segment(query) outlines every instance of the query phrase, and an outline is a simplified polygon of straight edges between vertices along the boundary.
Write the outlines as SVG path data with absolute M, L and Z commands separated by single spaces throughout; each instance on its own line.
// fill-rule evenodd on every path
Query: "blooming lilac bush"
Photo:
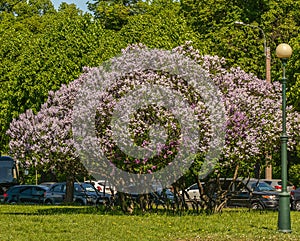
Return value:
M 113 59 L 102 67 L 93 69 L 90 73 L 90 78 L 78 92 L 78 98 L 73 110 L 74 120 L 73 131 L 79 151 L 88 169 L 92 171 L 94 175 L 98 173 L 106 175 L 111 180 L 115 175 L 119 181 L 112 180 L 119 190 L 134 183 L 144 183 L 137 193 L 148 191 L 154 178 L 164 182 L 164 186 L 171 185 L 186 171 L 197 152 L 206 154 L 208 162 L 203 173 L 208 173 L 218 152 L 221 143 L 217 137 L 224 130 L 223 122 L 219 116 L 224 116 L 223 104 L 218 97 L 218 91 L 207 79 L 207 74 L 194 62 L 180 54 L 157 50 L 153 50 L 132 46 L 125 51 L 121 56 Z M 203 104 L 209 100 L 211 105 Z M 206 82 L 199 85 L 200 80 Z M 99 146 L 102 151 L 98 154 Z M 146 175 L 154 172 L 153 176 Z M 94 117 L 96 112 L 96 125 Z M 96 129 L 97 135 L 93 134 Z
M 182 127 L 174 114 L 160 105 L 142 106 L 130 117 L 128 126 L 130 130 L 132 143 L 138 147 L 148 148 L 155 152 L 155 156 L 135 157 L 125 153 L 114 138 L 111 122 L 115 108 L 120 100 L 128 93 L 138 87 L 147 84 L 169 88 L 177 91 L 191 108 L 198 121 L 197 130 L 199 137 L 196 154 L 192 157 L 201 165 L 205 162 L 205 156 L 214 140 L 210 108 L 217 108 L 217 104 L 211 102 L 209 107 L 203 98 L 206 93 L 200 91 L 188 83 L 183 76 L 173 74 L 155 69 L 142 70 L 137 66 L 131 66 L 131 59 L 124 59 L 125 66 L 120 66 L 120 70 L 130 69 L 132 71 L 118 76 L 112 74 L 110 78 L 116 78 L 112 85 L 106 87 L 107 91 L 99 94 L 96 105 L 96 113 L 91 113 L 96 129 L 96 137 L 99 145 L 113 166 L 130 173 L 151 174 L 171 164 L 178 152 L 182 143 L 181 134 Z M 255 163 L 262 162 L 264 155 L 278 150 L 280 146 L 281 120 L 281 97 L 280 82 L 268 83 L 238 68 L 227 69 L 225 60 L 216 56 L 200 56 L 198 51 L 193 48 L 188 41 L 185 45 L 175 48 L 171 52 L 180 55 L 187 56 L 201 67 L 205 74 L 220 91 L 225 110 L 225 141 L 217 164 L 216 169 L 231 168 L 238 175 L 239 171 L 248 172 L 252 171 Z M 7 133 L 10 137 L 10 149 L 13 156 L 25 166 L 29 166 L 35 164 L 75 175 L 81 173 L 84 169 L 80 161 L 80 154 L 76 150 L 72 133 L 73 109 L 79 89 L 92 76 L 99 74 L 99 68 L 85 68 L 82 75 L 68 85 L 64 85 L 57 92 L 49 92 L 48 100 L 35 115 L 31 109 L 20 115 L 18 119 L 13 120 Z M 300 123 L 299 113 L 288 107 L 287 112 L 289 143 L 289 148 L 294 148 L 299 135 Z M 152 143 L 153 138 L 152 127 L 158 128 L 162 127 L 163 137 L 164 143 Z M 130 51 L 148 49 L 142 45 L 132 45 L 123 51 L 123 56 Z M 122 131 L 119 137 L 123 141 Z

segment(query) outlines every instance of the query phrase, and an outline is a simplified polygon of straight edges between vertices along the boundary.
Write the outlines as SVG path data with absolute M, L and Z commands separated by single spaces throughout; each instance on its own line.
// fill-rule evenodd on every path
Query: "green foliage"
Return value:
M 150 48 L 167 49 L 171 49 L 175 47 L 184 43 L 189 40 L 197 43 L 199 36 L 197 33 L 193 32 L 188 23 L 179 13 L 180 8 L 179 4 L 175 3 L 170 4 L 170 1 L 163 1 L 169 4 L 163 5 L 154 2 L 149 8 L 147 13 L 133 16 L 129 20 L 127 25 L 122 28 L 119 33 L 122 41 L 129 44 L 142 43 L 146 44 Z M 204 45 L 198 44 L 202 47 Z M 205 48 L 199 48 L 202 50 Z
M 289 169 L 289 179 L 296 187 L 300 187 L 300 164 L 296 164 L 292 165 Z
M 94 13 L 94 17 L 100 21 L 104 27 L 108 29 L 119 30 L 125 25 L 126 25 L 130 16 L 139 14 L 144 12 L 148 4 L 140 0 L 113 0 L 115 1 L 107 0 L 94 0 L 94 3 L 88 3 L 88 9 Z
M 200 33 L 201 41 L 205 42 L 209 48 L 209 54 L 215 54 L 226 58 L 229 65 L 239 66 L 247 72 L 251 72 L 261 78 L 265 78 L 265 59 L 263 45 L 263 37 L 260 31 L 256 28 L 241 26 L 234 27 L 234 21 L 242 21 L 247 24 L 258 26 L 265 32 L 267 44 L 271 49 L 272 80 L 277 81 L 280 77 L 280 63 L 275 55 L 275 49 L 278 44 L 284 42 L 290 42 L 292 38 L 299 35 L 299 11 L 299 3 L 291 0 L 287 1 L 231 1 L 229 2 L 222 0 L 201 1 L 181 0 L 181 11 L 192 26 L 194 30 Z M 291 83 L 295 83 L 293 79 Z
M 6 13 L 12 14 L 18 18 L 20 19 L 24 19 L 31 16 L 38 15 L 43 15 L 49 13 L 53 13 L 55 12 L 54 7 L 51 1 L 49 0 L 28 0 L 30 1 L 24 0 L 0 0 L 0 18 Z
M 5 151 L 7 146 L 8 140 L 5 134 L 11 120 L 27 109 L 31 109 L 36 113 L 40 108 L 41 104 L 45 102 L 49 90 L 57 90 L 60 86 L 73 80 L 81 74 L 84 66 L 93 66 L 98 65 L 105 59 L 112 57 L 118 49 L 114 33 L 103 30 L 97 22 L 92 22 L 90 14 L 83 14 L 73 5 L 62 5 L 59 12 L 51 13 L 40 16 L 36 15 L 23 19 L 13 18 L 9 15 L 5 15 L 5 19 L 0 23 L 0 44 L 1 50 L 0 55 L 1 63 L 0 61 L 1 86 L 0 94 L 1 98 L 0 113 L 1 132 L 0 141 L 0 150 Z
M 293 105 L 299 112 L 300 110 L 300 61 L 299 57 L 300 53 L 300 35 L 299 35 L 291 40 L 291 45 L 293 49 L 293 53 L 290 60 L 289 61 L 287 67 L 287 73 L 289 90 L 287 94 L 287 96 L 289 103 Z

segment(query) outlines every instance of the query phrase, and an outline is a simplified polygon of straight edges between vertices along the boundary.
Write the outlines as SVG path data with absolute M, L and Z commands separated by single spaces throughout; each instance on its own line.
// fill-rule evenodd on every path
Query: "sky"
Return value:
M 87 7 L 86 2 L 89 0 L 51 0 L 55 8 L 58 9 L 59 5 L 63 2 L 65 2 L 69 4 L 71 3 L 75 3 L 77 7 L 78 8 L 84 11 L 87 11 Z

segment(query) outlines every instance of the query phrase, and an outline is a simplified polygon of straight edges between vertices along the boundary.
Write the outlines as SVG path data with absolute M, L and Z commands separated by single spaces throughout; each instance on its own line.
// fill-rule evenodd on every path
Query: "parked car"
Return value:
M 44 202 L 44 198 L 45 194 L 48 189 L 48 187 L 39 185 L 15 185 L 17 186 L 10 187 L 4 194 L 4 203 L 8 203 L 12 204 L 19 203 L 37 204 L 41 204 Z
M 197 183 L 194 184 L 185 189 L 185 191 L 184 196 L 185 200 L 195 200 L 199 201 L 200 199 L 200 195 L 199 188 Z M 200 182 L 202 183 L 200 184 L 204 186 L 204 182 Z M 180 193 L 182 196 L 182 191 Z
M 0 185 L 0 203 L 3 203 L 4 201 L 4 195 L 6 192 L 8 188 L 6 187 L 1 187 Z
M 39 184 L 39 185 L 45 186 L 49 187 L 56 183 L 57 182 L 44 182 Z
M 212 179 L 205 183 L 204 190 L 205 194 L 211 193 L 209 195 L 212 201 L 226 201 L 226 207 L 245 207 L 255 209 L 266 209 L 277 210 L 279 205 L 279 193 L 273 187 L 266 183 L 257 179 L 252 178 L 250 179 L 237 178 L 234 182 L 232 178 L 221 178 L 217 180 Z
M 105 194 L 105 195 L 97 190 L 92 184 L 88 183 L 79 183 L 75 182 L 74 185 L 74 193 L 73 202 L 80 205 L 96 205 L 101 204 L 105 201 L 110 199 L 110 194 Z M 44 203 L 47 204 L 62 204 L 64 201 L 66 193 L 66 184 L 67 183 L 63 182 L 61 183 L 57 183 L 52 185 L 47 191 L 45 195 Z
M 292 196 L 290 198 L 291 202 L 291 209 L 298 211 L 300 211 L 300 188 L 298 188 L 296 189 L 291 191 L 290 195 Z
M 280 192 L 282 189 L 282 183 L 281 179 L 260 179 L 260 180 L 265 182 L 272 186 L 273 187 L 278 191 Z M 293 190 L 295 190 L 295 186 L 289 181 L 288 180 L 287 187 L 287 191 L 290 192 Z
M 0 154 L 0 202 L 2 203 L 4 200 L 4 193 L 11 187 L 19 184 L 19 180 L 18 169 L 16 161 L 11 157 L 9 156 L 1 156 L 1 152 Z
M 175 198 L 174 194 L 171 190 L 167 188 L 168 189 L 160 189 L 154 192 L 150 193 L 150 198 L 153 203 L 158 206 L 159 205 L 164 205 L 169 204 L 173 205 L 175 202 Z
M 85 181 L 85 183 L 90 183 L 100 192 L 104 192 L 105 190 L 105 193 L 110 194 L 116 193 L 116 191 L 115 187 L 112 186 L 108 181 L 104 180 L 100 180 L 94 181 L 96 180 L 92 180 L 88 181 Z
M 271 186 L 265 182 L 261 181 L 257 179 L 237 179 L 232 186 L 230 183 L 232 183 L 232 179 L 225 179 L 219 181 L 223 183 L 222 188 L 229 191 L 227 195 L 228 200 L 227 203 L 227 207 L 246 207 L 254 209 L 270 209 L 274 210 L 278 209 L 279 203 L 279 194 L 276 189 Z

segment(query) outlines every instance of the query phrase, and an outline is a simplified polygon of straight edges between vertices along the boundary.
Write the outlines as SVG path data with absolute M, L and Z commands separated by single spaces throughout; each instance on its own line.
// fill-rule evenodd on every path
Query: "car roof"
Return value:
M 38 187 L 46 190 L 50 188 L 46 187 L 48 186 L 38 185 L 24 184 L 26 185 L 16 185 L 9 188 L 8 190 L 17 189 L 32 187 Z
M 74 182 L 74 185 L 89 185 L 93 186 L 93 184 L 88 182 Z M 58 185 L 66 185 L 66 182 L 57 182 L 53 184 L 49 187 L 57 186 Z
M 264 180 L 269 181 L 281 181 L 281 179 L 262 179 L 264 178 L 260 179 L 261 180 L 266 181 Z
M 25 184 L 21 185 L 15 185 L 10 188 L 23 187 L 44 187 L 44 188 L 47 186 L 41 185 L 28 184 Z

